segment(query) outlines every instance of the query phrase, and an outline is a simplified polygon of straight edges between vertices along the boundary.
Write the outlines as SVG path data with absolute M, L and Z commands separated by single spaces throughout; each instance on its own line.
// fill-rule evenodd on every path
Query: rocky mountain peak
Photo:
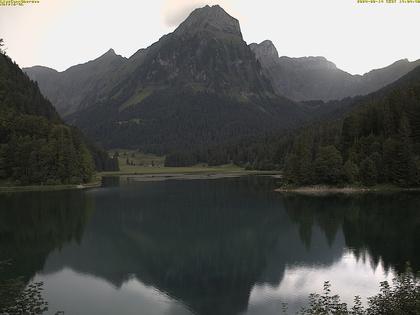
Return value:
M 110 48 L 112 49 L 110 49 L 105 53 L 98 58 L 97 59 L 113 58 L 117 56 L 117 55 L 114 50 L 115 49 Z
M 250 44 L 249 46 L 256 56 L 258 60 L 264 59 L 265 60 L 269 59 L 270 60 L 276 60 L 280 57 L 277 50 L 273 43 L 269 40 L 266 40 L 259 44 L 255 43 Z
M 184 22 L 176 29 L 175 34 L 178 35 L 188 34 L 200 32 L 207 32 L 220 35 L 221 34 L 243 38 L 242 37 L 239 21 L 228 14 L 223 8 L 218 5 L 212 6 L 208 6 L 194 10 Z

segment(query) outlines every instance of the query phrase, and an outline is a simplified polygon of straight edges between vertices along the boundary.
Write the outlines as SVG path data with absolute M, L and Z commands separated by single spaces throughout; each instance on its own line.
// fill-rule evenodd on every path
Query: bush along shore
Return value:
M 298 314 L 303 315 L 387 315 L 399 315 L 420 314 L 420 282 L 408 266 L 406 272 L 396 277 L 391 284 L 386 281 L 380 283 L 380 291 L 377 295 L 367 298 L 367 304 L 363 305 L 361 296 L 355 296 L 353 306 L 350 307 L 347 303 L 342 302 L 340 296 L 332 294 L 331 284 L 325 281 L 323 294 L 311 294 L 309 297 L 309 305 L 301 310 Z M 287 304 L 284 305 L 283 313 L 288 315 Z

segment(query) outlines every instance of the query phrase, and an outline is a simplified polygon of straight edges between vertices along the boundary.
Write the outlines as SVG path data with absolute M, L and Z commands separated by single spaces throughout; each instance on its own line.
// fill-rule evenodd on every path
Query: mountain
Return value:
M 324 111 L 324 115 L 299 128 L 285 132 L 275 132 L 263 137 L 255 137 L 208 148 L 204 151 L 192 150 L 167 155 L 165 163 L 169 166 L 180 166 L 201 163 L 216 165 L 232 162 L 247 169 L 268 170 L 278 169 L 284 172 L 286 181 L 294 185 L 361 185 L 390 184 L 407 187 L 420 185 L 420 66 L 419 66 L 395 82 L 371 94 L 325 103 L 321 101 L 307 102 L 307 106 L 312 106 L 317 112 L 326 107 L 330 110 Z
M 219 6 L 207 6 L 196 10 L 172 33 L 166 35 L 146 49 L 141 49 L 128 59 L 116 55 L 112 49 L 99 58 L 84 64 L 75 66 L 63 72 L 57 72 L 51 69 L 39 67 L 25 69 L 29 76 L 38 81 L 41 89 L 67 121 L 83 130 L 89 138 L 107 148 L 134 148 L 159 154 L 176 153 L 172 158 L 174 166 L 180 158 L 178 153 L 198 149 L 206 156 L 209 147 L 231 143 L 239 143 L 242 139 L 261 136 L 296 127 L 309 120 L 324 119 L 326 115 L 337 109 L 342 115 L 354 101 L 348 95 L 363 95 L 389 84 L 410 71 L 417 64 L 406 61 L 400 61 L 386 68 L 372 71 L 362 76 L 353 76 L 339 69 L 332 63 L 322 57 L 289 58 L 280 56 L 271 41 L 248 45 L 243 39 L 239 23 Z M 344 101 L 321 102 L 307 101 L 314 99 L 324 100 L 339 99 L 347 97 Z M 306 102 L 298 103 L 289 99 L 293 99 Z
M 336 100 L 359 95 L 365 95 L 375 91 L 395 81 L 415 68 L 420 65 L 420 59 L 414 62 L 410 62 L 406 59 L 398 61 L 387 67 L 381 69 L 373 70 L 363 75 L 352 75 L 337 68 L 335 64 L 322 57 L 306 57 L 300 58 L 280 57 L 276 48 L 272 42 L 268 40 L 258 44 L 250 44 L 250 47 L 263 67 L 265 73 L 270 79 L 276 92 L 296 101 L 321 100 L 325 101 Z
M 81 65 L 74 66 L 63 72 L 57 72 L 57 71 L 46 67 L 38 66 L 24 69 L 31 79 L 38 82 L 40 88 L 43 94 L 47 96 L 54 105 L 59 113 L 64 117 L 81 109 L 84 97 L 93 91 L 97 91 L 103 88 L 106 83 L 106 78 L 125 63 L 126 59 L 115 54 L 114 50 L 110 49 L 107 53 L 94 60 Z
M 207 6 L 196 10 L 172 33 L 164 36 L 157 42 L 146 49 L 142 49 L 126 60 L 113 56 L 108 64 L 119 65 L 117 69 L 104 67 L 102 73 L 87 71 L 88 66 L 96 69 L 102 58 L 74 67 L 58 75 L 71 77 L 77 68 L 91 86 L 74 97 L 69 97 L 70 101 L 77 99 L 76 105 L 68 103 L 60 108 L 68 108 L 66 116 L 67 121 L 81 128 L 86 134 L 106 147 L 130 147 L 160 153 L 188 148 L 192 146 L 205 146 L 215 143 L 294 126 L 308 117 L 306 107 L 276 95 L 270 82 L 263 73 L 262 69 L 251 50 L 243 39 L 238 21 L 225 12 L 220 6 Z M 53 87 L 57 91 L 57 95 L 65 95 L 73 91 L 70 87 L 77 83 L 82 88 L 88 85 L 81 80 L 72 79 L 63 86 L 59 84 Z M 25 70 L 32 78 L 36 79 L 33 68 Z M 53 100 L 55 93 L 51 96 L 49 91 L 45 86 L 44 91 Z M 47 84 L 40 83 L 41 88 Z
M 110 159 L 102 155 L 102 151 L 87 143 L 79 131 L 64 124 L 50 102 L 43 97 L 36 83 L 30 80 L 10 58 L 1 52 L 0 57 L 0 181 L 11 183 L 15 185 L 24 184 L 45 184 L 78 183 L 90 181 L 95 169 L 95 160 L 102 166 Z

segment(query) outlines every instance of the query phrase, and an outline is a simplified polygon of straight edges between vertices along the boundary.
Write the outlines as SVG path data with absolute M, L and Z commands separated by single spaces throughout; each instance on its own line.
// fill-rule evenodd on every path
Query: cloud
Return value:
M 195 9 L 207 5 L 213 5 L 218 4 L 225 8 L 229 6 L 229 0 L 165 0 L 162 10 L 162 14 L 163 20 L 166 25 L 170 27 L 178 26 L 182 21 L 186 19 L 191 12 Z

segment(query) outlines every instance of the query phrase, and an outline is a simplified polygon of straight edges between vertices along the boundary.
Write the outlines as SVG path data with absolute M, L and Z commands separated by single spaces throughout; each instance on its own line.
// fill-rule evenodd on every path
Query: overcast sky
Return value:
M 128 57 L 141 48 L 147 47 L 165 34 L 172 31 L 188 14 L 194 8 L 209 4 L 219 4 L 240 21 L 244 38 L 249 43 L 269 39 L 273 41 L 280 54 L 293 57 L 308 56 L 324 56 L 335 63 L 340 68 L 354 74 L 385 66 L 399 59 L 407 58 L 411 60 L 420 59 L 420 42 L 417 37 L 420 26 L 420 4 L 357 4 L 357 0 L 209 0 L 40 0 L 40 4 L 33 4 L 20 7 L 0 7 L 0 36 L 5 40 L 8 54 L 22 67 L 41 65 L 63 70 L 75 64 L 82 63 L 95 58 L 112 48 L 119 54 Z

